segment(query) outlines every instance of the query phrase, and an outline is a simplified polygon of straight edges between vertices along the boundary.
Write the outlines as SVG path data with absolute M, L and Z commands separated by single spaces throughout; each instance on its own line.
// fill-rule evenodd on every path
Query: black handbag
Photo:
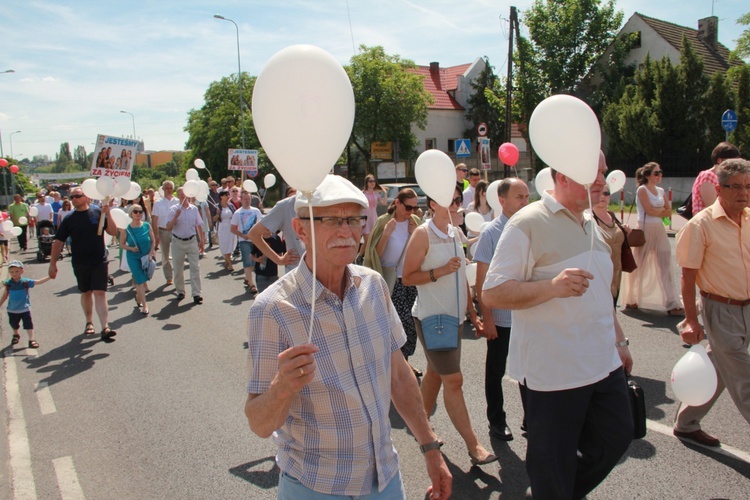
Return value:
M 643 389 L 637 384 L 637 382 L 628 376 L 627 379 L 628 391 L 634 427 L 633 439 L 640 439 L 646 436 L 646 409 Z
M 681 216 L 689 220 L 692 218 L 693 214 L 692 191 L 686 199 L 682 205 L 676 209 L 676 213 Z

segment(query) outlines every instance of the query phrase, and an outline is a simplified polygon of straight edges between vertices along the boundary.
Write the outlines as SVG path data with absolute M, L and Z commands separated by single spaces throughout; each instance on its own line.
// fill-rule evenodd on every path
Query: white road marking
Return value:
M 8 434 L 12 489 L 14 500 L 36 500 L 37 496 L 31 466 L 30 448 L 19 388 L 17 369 L 14 356 L 5 356 L 4 360 L 5 376 L 5 392 L 9 417 L 8 422 L 9 429 Z
M 46 415 L 51 414 L 56 412 L 56 408 L 53 400 L 51 392 L 48 386 L 47 382 L 39 382 L 36 386 L 35 391 L 42 415 Z
M 75 468 L 72 457 L 67 456 L 54 459 L 52 462 L 56 473 L 59 490 L 63 500 L 81 500 L 85 499 Z
M 750 454 L 741 450 L 725 444 L 723 444 L 719 447 L 710 447 L 702 445 L 693 441 L 689 441 L 689 442 L 728 457 L 743 461 L 750 464 Z M 653 421 L 647 419 L 647 429 L 663 434 L 673 436 L 673 431 L 672 427 Z

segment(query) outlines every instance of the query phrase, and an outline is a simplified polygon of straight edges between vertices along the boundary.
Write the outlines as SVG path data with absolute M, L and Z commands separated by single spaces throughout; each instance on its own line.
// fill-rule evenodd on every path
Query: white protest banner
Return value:
M 131 177 L 132 170 L 137 152 L 139 141 L 120 137 L 109 136 L 98 134 L 96 145 L 94 152 L 90 175 L 96 177 L 106 176 L 114 178 L 121 176 Z
M 242 170 L 246 171 L 248 177 L 253 178 L 258 175 L 258 150 L 234 149 L 228 149 L 228 162 L 227 166 L 229 170 Z

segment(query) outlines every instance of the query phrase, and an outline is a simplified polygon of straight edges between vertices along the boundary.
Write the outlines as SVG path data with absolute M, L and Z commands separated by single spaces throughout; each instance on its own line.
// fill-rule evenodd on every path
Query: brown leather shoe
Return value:
M 700 429 L 692 432 L 682 432 L 677 430 L 673 430 L 673 434 L 678 438 L 687 439 L 691 440 L 699 444 L 710 447 L 716 447 L 720 446 L 720 440 Z

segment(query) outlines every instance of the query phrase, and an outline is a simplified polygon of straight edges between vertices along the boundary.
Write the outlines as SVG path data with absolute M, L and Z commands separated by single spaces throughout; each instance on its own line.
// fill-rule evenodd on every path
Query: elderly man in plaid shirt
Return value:
M 317 282 L 313 293 L 312 255 L 308 250 L 301 264 L 258 296 L 249 313 L 249 359 L 251 367 L 245 411 L 251 430 L 260 437 L 272 436 L 278 447 L 277 463 L 281 470 L 278 499 L 325 499 L 349 496 L 383 499 L 398 499 L 406 497 L 392 440 L 389 413 L 391 400 L 413 433 L 424 455 L 431 484 L 428 490 L 431 498 L 449 498 L 452 480 L 424 411 L 417 381 L 399 349 L 407 340 L 383 279 L 374 271 L 351 264 L 356 256 L 364 218 L 361 211 L 369 204 L 360 190 L 340 176 L 328 176 L 312 195 L 313 216 L 311 221 L 306 198 L 299 193 L 295 206 L 294 230 L 308 249 L 317 251 Z M 313 299 L 315 303 L 312 338 L 307 342 Z

